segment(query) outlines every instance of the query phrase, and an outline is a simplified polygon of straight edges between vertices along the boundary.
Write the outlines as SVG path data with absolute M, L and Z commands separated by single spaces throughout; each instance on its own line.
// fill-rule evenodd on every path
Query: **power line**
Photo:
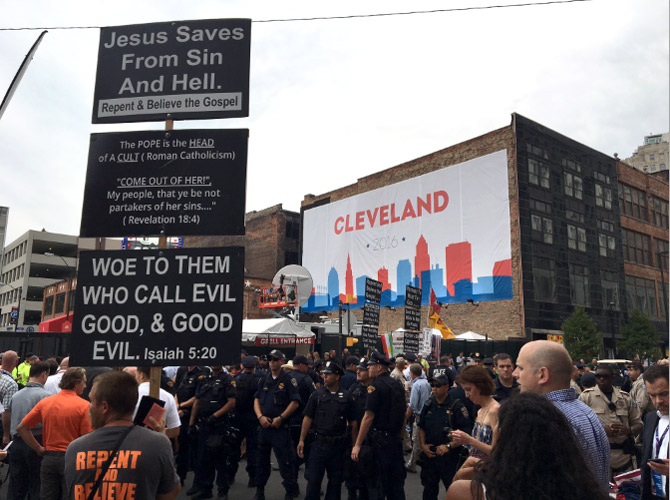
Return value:
M 362 14 L 339 16 L 333 16 L 278 19 L 252 20 L 253 23 L 267 23 L 288 22 L 311 21 L 338 20 L 364 18 L 386 17 L 395 16 L 457 12 L 479 10 L 486 10 L 506 8 L 512 8 L 542 6 L 557 4 L 564 4 L 582 2 L 589 2 L 594 0 L 551 0 L 546 2 L 524 3 L 501 5 L 480 6 L 456 8 L 415 11 L 384 13 Z M 99 29 L 104 26 L 68 26 L 64 27 L 31 27 L 9 28 L 0 28 L 0 31 L 19 31 L 42 30 L 74 30 Z

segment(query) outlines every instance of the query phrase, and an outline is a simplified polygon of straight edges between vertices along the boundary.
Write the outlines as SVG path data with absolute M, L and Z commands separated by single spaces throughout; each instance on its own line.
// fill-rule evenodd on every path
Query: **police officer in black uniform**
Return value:
M 378 459 L 378 472 L 366 477 L 369 499 L 374 500 L 378 499 L 379 477 L 383 478 L 382 485 L 384 497 L 388 500 L 405 500 L 404 485 L 406 474 L 402 446 L 401 430 L 405 423 L 405 413 L 406 409 L 405 390 L 401 383 L 390 377 L 389 370 L 390 360 L 383 354 L 373 350 L 368 363 L 369 373 L 376 378 L 368 387 L 366 409 L 356 441 L 351 453 L 353 461 L 358 461 L 362 443 L 366 440 L 371 444 Z
M 371 379 L 368 372 L 368 359 L 364 357 L 359 359 L 356 367 L 357 371 L 357 380 L 352 385 L 349 390 L 353 408 L 353 419 L 359 428 L 364 415 L 367 398 L 367 389 L 372 380 Z M 359 463 L 352 461 L 350 452 L 345 460 L 345 482 L 348 493 L 348 500 L 368 500 L 367 488 L 361 474 L 361 469 Z
M 186 476 L 193 467 L 195 460 L 197 448 L 196 443 L 190 440 L 188 434 L 188 430 L 192 408 L 195 402 L 195 395 L 198 383 L 207 377 L 206 372 L 198 366 L 187 366 L 186 371 L 181 378 L 176 390 L 176 401 L 181 424 L 180 431 L 178 439 L 179 443 L 179 447 L 176 458 L 176 469 L 183 485 Z
M 274 450 L 278 463 L 280 474 L 283 479 L 282 483 L 286 492 L 285 498 L 289 500 L 295 498 L 300 494 L 297 480 L 296 451 L 291 441 L 288 423 L 290 418 L 299 406 L 299 397 L 296 380 L 282 370 L 283 354 L 278 350 L 272 350 L 269 355 L 270 372 L 259 383 L 254 402 L 254 410 L 261 427 L 258 436 L 259 441 L 256 480 L 257 490 L 253 500 L 265 500 L 264 489 L 270 475 L 270 465 L 271 451 Z
M 305 409 L 297 451 L 299 457 L 304 457 L 305 443 L 309 431 L 313 433 L 314 439 L 311 445 L 310 456 L 307 463 L 308 473 L 308 480 L 305 500 L 319 500 L 322 480 L 325 472 L 329 473 L 325 500 L 340 500 L 344 468 L 344 460 L 347 444 L 351 439 L 351 434 L 347 434 L 347 423 L 353 420 L 353 409 L 348 391 L 339 389 L 339 381 L 344 372 L 342 368 L 334 362 L 328 362 L 323 372 L 325 385 L 312 394 Z M 357 431 L 357 425 L 353 431 Z
M 199 383 L 196 390 L 195 399 L 190 419 L 189 435 L 197 437 L 197 461 L 193 486 L 186 494 L 196 493 L 191 500 L 198 500 L 212 498 L 212 491 L 215 475 L 218 489 L 218 498 L 226 499 L 229 486 L 228 474 L 226 468 L 226 454 L 223 448 L 224 442 L 222 437 L 225 433 L 228 425 L 227 416 L 235 407 L 235 387 L 231 376 L 223 371 L 223 366 L 212 366 L 212 372 L 210 376 Z
M 456 472 L 462 447 L 451 446 L 449 433 L 453 430 L 461 430 L 469 435 L 472 430 L 472 424 L 467 410 L 461 401 L 450 396 L 449 392 L 450 380 L 446 374 L 439 374 L 430 380 L 432 395 L 425 404 L 421 412 L 418 423 L 419 431 L 419 439 L 422 451 L 419 462 L 421 469 L 421 480 L 424 487 L 423 500 L 436 500 L 439 492 L 439 483 L 442 479 L 446 489 L 448 489 Z
M 236 375 L 234 379 L 236 390 L 236 405 L 235 409 L 236 417 L 236 424 L 241 432 L 241 437 L 246 439 L 246 449 L 247 463 L 246 470 L 249 476 L 248 487 L 256 487 L 255 480 L 256 476 L 258 449 L 258 433 L 259 423 L 254 411 L 254 396 L 258 388 L 260 377 L 254 371 L 258 361 L 255 356 L 245 356 L 241 362 L 243 370 Z M 237 450 L 239 460 L 239 447 Z
M 293 359 L 293 369 L 290 375 L 296 380 L 300 399 L 298 408 L 293 414 L 289 425 L 291 432 L 291 437 L 294 447 L 298 444 L 300 437 L 303 414 L 311 395 L 316 391 L 316 387 L 312 378 L 307 374 L 308 368 L 308 360 L 306 356 L 302 355 L 296 355 Z M 296 463 L 298 468 L 304 463 L 309 456 L 309 450 L 306 448 L 304 457 L 297 456 Z

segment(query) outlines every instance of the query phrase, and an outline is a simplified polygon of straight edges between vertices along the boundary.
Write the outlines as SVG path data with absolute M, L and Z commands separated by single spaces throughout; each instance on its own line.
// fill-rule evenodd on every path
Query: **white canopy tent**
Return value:
M 309 352 L 309 346 L 313 344 L 315 335 L 313 332 L 304 328 L 294 321 L 287 318 L 272 318 L 268 319 L 244 319 L 242 327 L 242 346 L 254 345 L 267 346 L 271 348 L 285 346 L 296 347 L 296 352 L 303 353 Z
M 461 340 L 487 340 L 492 341 L 492 339 L 480 334 L 471 331 L 467 331 L 467 332 L 457 335 L 455 335 L 455 338 Z

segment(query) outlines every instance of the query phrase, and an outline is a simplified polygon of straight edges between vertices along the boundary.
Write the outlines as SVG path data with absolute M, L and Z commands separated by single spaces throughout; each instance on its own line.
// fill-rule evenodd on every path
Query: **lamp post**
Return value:
M 611 336 L 612 342 L 613 356 L 615 356 L 617 351 L 616 346 L 613 317 L 614 311 L 615 302 L 612 301 L 608 303 L 609 318 L 610 322 Z

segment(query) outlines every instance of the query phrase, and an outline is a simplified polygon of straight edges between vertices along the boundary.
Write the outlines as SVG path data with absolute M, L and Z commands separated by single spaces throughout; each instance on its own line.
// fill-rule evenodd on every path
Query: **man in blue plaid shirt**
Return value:
M 0 368 L 0 403 L 5 409 L 9 406 L 12 396 L 17 392 L 18 386 L 11 373 L 14 368 L 18 365 L 18 356 L 16 352 L 10 350 L 3 353 Z M 10 427 L 11 423 L 9 414 L 3 411 L 1 419 L 3 432 L 2 449 L 11 441 L 10 433 Z
M 584 454 L 585 460 L 598 482 L 608 491 L 610 464 L 609 442 L 602 424 L 594 412 L 585 404 L 577 399 L 576 392 L 570 386 L 572 363 L 570 356 L 562 344 L 543 340 L 526 343 L 519 352 L 514 374 L 517 378 L 522 392 L 526 391 L 544 395 L 566 416 L 572 427 L 578 443 Z

